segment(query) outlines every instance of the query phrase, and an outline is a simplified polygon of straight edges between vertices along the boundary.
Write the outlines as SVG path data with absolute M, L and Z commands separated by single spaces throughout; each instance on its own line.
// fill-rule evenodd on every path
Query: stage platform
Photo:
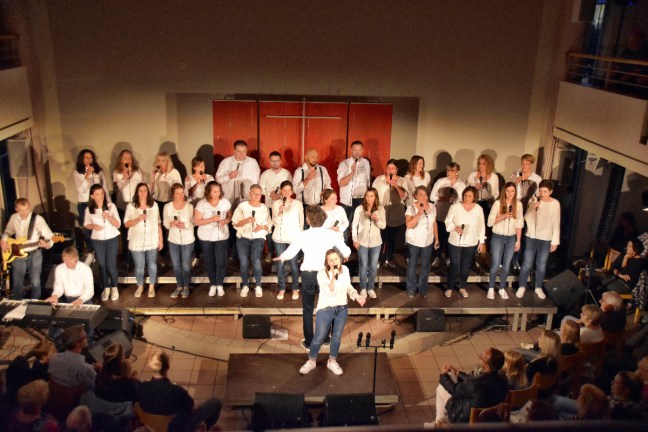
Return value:
M 250 407 L 254 404 L 255 392 L 286 393 L 304 394 L 306 405 L 322 405 L 327 394 L 372 393 L 374 356 L 373 351 L 369 353 L 355 353 L 341 354 L 337 360 L 345 373 L 337 377 L 326 366 L 328 356 L 324 354 L 318 356 L 316 368 L 306 375 L 301 375 L 298 371 L 307 359 L 307 354 L 230 354 L 224 393 L 223 405 L 231 407 Z M 376 404 L 381 405 L 397 404 L 399 400 L 398 386 L 387 356 L 384 352 L 379 352 L 377 360 Z

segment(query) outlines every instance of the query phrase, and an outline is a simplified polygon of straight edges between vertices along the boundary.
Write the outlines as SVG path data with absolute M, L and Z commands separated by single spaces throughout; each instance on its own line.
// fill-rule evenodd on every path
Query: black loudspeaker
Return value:
M 250 427 L 253 431 L 257 431 L 273 429 L 298 428 L 306 428 L 310 426 L 311 420 L 304 402 L 304 394 L 280 393 L 270 393 L 256 392 L 255 399 Z
M 325 406 L 320 421 L 320 426 L 344 426 L 367 425 L 373 425 L 378 424 L 378 420 L 375 405 L 375 396 L 371 393 L 363 394 L 340 394 L 336 395 L 332 394 L 327 395 L 324 402 Z
M 415 332 L 440 332 L 445 331 L 445 312 L 441 309 L 420 309 L 414 314 L 415 320 Z
M 97 327 L 96 331 L 103 332 L 113 332 L 121 329 L 132 341 L 134 334 L 134 315 L 128 310 L 124 308 L 120 308 L 118 309 L 108 309 L 109 312 L 107 317 Z
M 271 337 L 270 320 L 270 315 L 243 315 L 243 329 L 242 334 L 244 339 L 268 339 Z
M 546 282 L 545 285 L 547 296 L 557 307 L 564 309 L 571 307 L 584 295 L 585 291 L 583 286 L 577 276 L 571 270 L 566 270 Z
M 101 338 L 88 347 L 88 356 L 96 362 L 103 362 L 103 355 L 106 348 L 111 345 L 119 343 L 123 346 L 126 359 L 130 357 L 132 350 L 132 345 L 130 340 L 122 330 L 118 330 Z

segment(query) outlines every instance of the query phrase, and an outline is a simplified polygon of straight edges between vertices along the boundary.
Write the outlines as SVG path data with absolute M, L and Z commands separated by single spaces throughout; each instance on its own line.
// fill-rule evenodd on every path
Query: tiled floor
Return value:
M 476 333 L 470 337 L 445 346 L 437 346 L 418 353 L 390 358 L 390 362 L 398 383 L 401 400 L 393 409 L 380 415 L 381 424 L 389 425 L 406 424 L 419 426 L 434 418 L 435 392 L 438 381 L 440 368 L 448 364 L 467 369 L 473 368 L 477 363 L 479 354 L 489 347 L 494 346 L 504 351 L 516 346 L 523 342 L 528 343 L 536 340 L 542 329 L 537 327 L 525 332 L 485 331 Z M 170 379 L 186 388 L 198 403 L 212 397 L 223 398 L 228 362 L 198 357 L 190 353 L 175 351 L 170 347 L 164 347 L 171 355 Z M 233 339 L 241 339 L 241 320 L 235 320 L 230 317 L 175 317 L 172 321 L 167 318 L 167 323 L 172 327 Z M 4 346 L 0 352 L 0 359 L 11 359 L 17 355 L 26 353 L 35 343 L 34 339 L 18 328 L 8 328 L 3 335 Z M 160 348 L 134 339 L 131 362 L 143 381 L 151 377 L 151 373 L 146 365 L 152 352 Z M 245 428 L 251 413 L 224 409 L 219 422 L 224 430 L 241 430 Z M 362 327 L 373 332 L 388 335 L 394 327 L 400 335 L 404 328 L 377 320 L 355 321 L 349 319 L 348 326 L 359 332 Z M 301 317 L 283 317 L 280 324 L 294 335 L 301 332 Z M 286 343 L 294 344 L 298 339 L 292 336 Z M 164 320 L 164 317 L 154 317 L 153 320 Z

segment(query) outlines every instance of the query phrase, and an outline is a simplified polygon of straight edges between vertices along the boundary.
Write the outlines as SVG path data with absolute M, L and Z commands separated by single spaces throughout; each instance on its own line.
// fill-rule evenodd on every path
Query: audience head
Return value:
M 418 155 L 413 155 L 409 163 L 408 173 L 412 177 L 417 176 L 424 177 L 425 161 L 423 157 Z
M 74 325 L 76 326 L 69 327 L 64 330 L 62 334 L 62 344 L 66 350 L 75 351 L 79 351 L 84 348 L 88 345 L 87 335 L 83 326 L 84 325 Z
M 624 252 L 627 254 L 631 254 L 633 257 L 641 255 L 644 250 L 644 246 L 642 242 L 637 238 L 636 237 L 629 240 L 626 247 Z
M 89 409 L 86 405 L 79 405 L 72 410 L 68 416 L 66 422 L 66 430 L 70 432 L 90 432 L 92 429 L 92 415 Z
M 526 371 L 527 363 L 521 353 L 515 350 L 510 350 L 505 353 L 503 370 L 510 384 L 512 382 L 517 383 L 519 387 L 525 387 L 528 382 L 526 376 Z
M 81 174 L 86 174 L 86 167 L 92 167 L 97 174 L 101 171 L 101 167 L 97 163 L 95 154 L 92 150 L 88 149 L 82 149 L 77 156 L 76 167 L 76 171 Z
M 578 416 L 584 419 L 591 420 L 609 418 L 609 403 L 606 394 L 599 388 L 592 384 L 584 384 L 581 388 L 577 401 Z
M 477 189 L 473 186 L 468 186 L 463 190 L 462 195 L 462 201 L 465 203 L 473 203 L 476 201 L 475 199 L 477 195 Z
M 372 212 L 377 210 L 380 206 L 380 202 L 377 190 L 371 186 L 365 193 L 363 198 L 362 205 L 364 211 L 368 211 Z
M 572 344 L 578 346 L 580 343 L 580 327 L 575 321 L 571 320 L 565 320 L 561 326 L 560 335 L 562 344 Z
M 527 417 L 527 421 L 546 421 L 559 420 L 559 415 L 552 406 L 548 403 L 540 400 L 535 400 L 532 404 L 528 412 Z
M 548 357 L 559 358 L 561 351 L 561 344 L 559 336 L 553 331 L 549 330 L 543 330 L 539 337 L 538 344 L 542 356 Z
M 611 384 L 611 394 L 615 399 L 625 401 L 638 401 L 641 399 L 643 390 L 643 383 L 639 375 L 635 373 L 627 371 L 622 371 L 617 373 Z
M 492 173 L 494 170 L 494 161 L 492 157 L 490 155 L 486 154 L 482 154 L 478 157 L 477 162 L 477 169 L 478 171 L 482 171 L 488 174 Z
M 54 343 L 50 341 L 44 340 L 38 343 L 34 348 L 32 352 L 37 359 L 41 362 L 46 362 L 53 357 L 56 353 L 56 347 Z
M 18 390 L 17 397 L 17 402 L 23 412 L 27 414 L 39 414 L 44 406 L 47 402 L 49 395 L 49 387 L 47 382 L 43 380 L 35 380 L 23 386 Z
M 112 375 L 120 376 L 124 375 L 123 367 L 124 359 L 124 349 L 122 345 L 117 343 L 110 345 L 104 350 L 103 357 L 103 363 L 102 374 L 106 376 L 114 376 Z
M 119 154 L 115 165 L 114 170 L 118 172 L 123 172 L 123 170 L 127 168 L 134 172 L 139 170 L 139 165 L 132 152 L 127 149 L 123 149 Z M 128 167 L 125 166 L 128 164 Z
M 638 363 L 638 368 L 637 372 L 645 384 L 648 384 L 648 356 L 644 356 Z
M 243 140 L 236 140 L 233 145 L 235 159 L 239 161 L 243 161 L 247 157 L 248 147 L 247 142 Z
M 154 353 L 150 360 L 148 364 L 149 368 L 155 373 L 165 377 L 170 367 L 170 361 L 169 357 L 165 351 L 160 350 Z
M 311 227 L 316 228 L 323 226 L 327 216 L 323 209 L 318 205 L 311 205 L 306 208 L 306 216 L 307 222 Z
M 607 291 L 602 294 L 600 302 L 601 304 L 601 308 L 604 313 L 609 311 L 611 309 L 617 312 L 623 310 L 623 300 L 618 292 L 614 291 Z
M 63 250 L 62 255 L 62 259 L 68 269 L 75 269 L 78 262 L 78 251 L 75 246 L 68 246 Z
M 31 380 L 31 369 L 28 361 L 26 357 L 21 355 L 19 355 L 13 359 L 7 368 L 4 375 L 6 380 L 7 399 L 12 402 L 15 402 L 18 391 L 21 388 Z
M 581 310 L 581 314 L 580 318 L 584 325 L 588 327 L 591 326 L 598 326 L 600 322 L 601 317 L 601 313 L 597 306 L 590 304 L 588 304 L 583 306 Z
M 140 204 L 144 203 L 148 207 L 152 207 L 154 203 L 154 200 L 147 183 L 139 183 L 136 188 L 133 197 L 132 205 L 139 209 Z
M 211 181 L 206 184 L 205 189 L 205 199 L 208 201 L 218 198 L 220 199 L 222 196 L 222 188 L 220 184 L 215 181 Z
M 501 370 L 504 364 L 504 354 L 499 350 L 495 348 L 491 347 L 482 353 L 479 358 L 484 364 L 486 371 L 492 372 Z

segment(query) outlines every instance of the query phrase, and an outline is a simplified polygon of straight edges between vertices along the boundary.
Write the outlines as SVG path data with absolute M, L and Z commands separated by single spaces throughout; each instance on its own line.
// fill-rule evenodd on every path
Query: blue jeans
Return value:
M 27 258 L 13 260 L 15 261 L 11 264 L 12 270 L 12 300 L 23 300 L 23 284 L 25 274 L 28 268 L 31 286 L 31 299 L 40 300 L 41 294 L 42 253 L 40 249 L 37 249 L 29 253 Z
M 446 289 L 453 290 L 458 280 L 459 283 L 459 289 L 465 288 L 467 284 L 467 280 L 477 246 L 465 246 L 461 247 L 448 244 L 448 251 L 450 258 L 450 267 L 448 273 L 448 285 Z
M 299 290 L 299 269 L 296 255 L 295 257 L 288 261 L 289 262 L 292 279 L 292 290 L 294 291 Z M 286 275 L 285 268 L 285 262 L 277 262 L 278 287 L 280 291 L 285 290 Z M 288 248 L 289 244 L 285 243 L 274 243 L 277 256 L 279 256 Z
M 95 251 L 97 261 L 99 265 L 101 278 L 102 287 L 105 288 L 118 287 L 118 281 L 117 258 L 119 243 L 118 237 L 106 240 L 94 240 L 93 244 Z
M 329 334 L 331 324 L 333 324 L 333 333 L 331 339 L 329 358 L 336 359 L 338 354 L 343 330 L 347 320 L 348 312 L 347 304 L 342 306 L 333 306 L 318 310 L 316 317 L 315 335 L 310 345 L 309 358 L 316 359 L 322 344 Z
M 77 208 L 79 216 L 79 223 L 81 226 L 83 233 L 83 240 L 84 238 L 86 252 L 89 253 L 93 252 L 93 246 L 91 237 L 92 231 L 84 228 L 84 221 L 85 211 L 88 206 L 87 202 L 77 203 Z
M 554 409 L 558 414 L 559 418 L 562 420 L 569 420 L 573 418 L 578 415 L 578 409 L 576 400 L 567 397 L 561 396 L 554 396 L 552 403 Z
M 425 247 L 418 247 L 407 243 L 407 247 L 409 252 L 409 258 L 406 275 L 406 289 L 409 295 L 414 295 L 417 290 L 423 295 L 427 294 L 428 288 L 428 279 L 430 270 L 431 258 L 434 250 L 432 244 Z M 420 258 L 420 268 L 418 276 L 416 272 L 416 266 Z
M 519 285 L 521 288 L 525 288 L 527 284 L 527 281 L 533 265 L 534 257 L 536 266 L 535 275 L 535 288 L 543 288 L 543 282 L 546 271 L 546 266 L 550 251 L 551 241 L 540 240 L 527 237 L 522 267 L 520 272 Z
M 144 251 L 130 251 L 135 265 L 135 272 L 136 282 L 138 286 L 144 285 L 145 264 L 148 264 L 149 276 L 150 280 L 149 283 L 154 285 L 157 281 L 157 249 L 151 249 Z
M 301 273 L 302 281 L 302 296 L 303 318 L 303 331 L 306 346 L 309 347 L 313 339 L 313 316 L 315 297 L 318 290 L 317 273 L 316 271 L 305 271 Z
M 500 276 L 500 289 L 505 288 L 510 269 L 511 261 L 515 251 L 516 235 L 509 236 L 505 236 L 493 233 L 490 244 L 492 259 L 489 278 L 489 288 L 495 288 L 497 272 L 500 264 L 502 265 L 502 270 Z
M 362 246 L 358 249 L 359 270 L 360 288 L 363 289 L 374 290 L 376 276 L 377 274 L 377 267 L 380 253 L 381 245 L 369 248 Z
M 182 245 L 169 242 L 169 249 L 177 286 L 182 287 L 188 287 L 191 282 L 191 262 L 194 243 L 191 243 L 186 245 Z
M 213 242 L 200 240 L 200 242 L 203 252 L 204 260 L 209 280 L 211 285 L 221 285 L 222 287 L 226 272 L 228 245 L 228 240 L 222 240 Z
M 251 259 L 256 286 L 261 286 L 262 271 L 261 258 L 264 246 L 264 239 L 249 239 L 240 237 L 236 241 L 236 247 L 238 252 L 242 282 L 242 286 L 249 286 L 249 264 Z

